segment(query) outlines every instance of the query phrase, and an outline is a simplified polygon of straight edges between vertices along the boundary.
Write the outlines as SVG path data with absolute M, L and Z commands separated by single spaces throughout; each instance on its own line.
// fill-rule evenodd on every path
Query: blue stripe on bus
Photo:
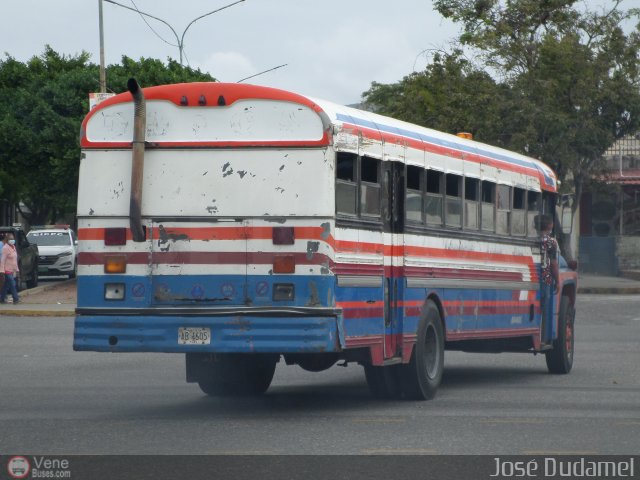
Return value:
M 346 338 L 376 336 L 387 334 L 416 334 L 420 315 L 407 315 L 405 307 L 394 308 L 394 325 L 385 326 L 383 315 L 383 289 L 375 287 L 340 288 L 335 286 L 335 276 L 240 276 L 234 277 L 195 275 L 161 277 L 163 285 L 184 284 L 206 285 L 217 284 L 221 281 L 246 281 L 261 293 L 263 297 L 253 296 L 252 305 L 295 306 L 308 306 L 310 300 L 331 307 L 335 303 L 345 302 L 353 304 L 344 307 L 342 317 L 311 318 L 306 324 L 307 319 L 272 318 L 267 320 L 248 316 L 249 324 L 252 334 L 247 336 L 233 327 L 227 328 L 225 322 L 239 325 L 232 316 L 223 318 L 195 317 L 124 316 L 120 317 L 96 316 L 79 316 L 76 322 L 76 349 L 95 349 L 125 351 L 168 351 L 199 351 L 190 346 L 178 347 L 175 339 L 178 326 L 198 326 L 209 325 L 223 333 L 216 337 L 213 345 L 201 351 L 236 351 L 287 352 L 298 341 L 299 351 L 337 351 L 331 346 L 337 337 L 341 346 Z M 529 302 L 514 300 L 514 291 L 506 290 L 438 289 L 434 291 L 445 305 L 447 330 L 456 332 L 539 327 L 540 315 L 536 313 L 531 323 L 528 313 L 516 312 L 516 308 L 526 307 Z M 151 300 L 152 282 L 150 277 L 117 275 L 80 276 L 78 280 L 78 307 L 147 308 L 155 306 Z M 478 302 L 500 302 L 516 302 L 522 305 L 514 307 L 514 313 L 497 313 L 479 316 L 457 313 L 450 302 L 462 302 L 471 306 Z M 414 304 L 410 311 L 419 311 L 428 292 L 420 288 L 406 288 L 401 286 L 398 292 L 403 304 Z M 271 298 L 272 283 L 292 283 L 296 290 L 296 300 L 292 302 L 273 302 Z M 124 283 L 126 292 L 124 301 L 104 300 L 105 283 Z M 109 336 L 121 336 L 116 350 L 107 344 Z M 178 305 L 202 304 L 195 301 L 174 303 Z M 260 345 L 250 342 L 256 333 Z
M 275 275 L 253 276 L 231 275 L 227 276 L 215 275 L 173 275 L 149 277 L 145 276 L 117 275 L 105 275 L 87 276 L 83 275 L 78 277 L 77 285 L 78 293 L 78 307 L 146 308 L 153 306 L 187 305 L 192 304 L 218 306 L 246 305 L 247 297 L 253 306 L 313 306 L 332 307 L 334 299 L 335 276 Z M 273 301 L 273 289 L 276 284 L 294 285 L 295 299 L 291 301 Z M 124 300 L 105 300 L 105 289 L 107 284 L 124 284 Z
M 237 316 L 219 317 L 150 316 L 146 315 L 124 316 L 113 315 L 107 316 L 83 315 L 75 318 L 73 349 L 83 351 L 124 352 L 164 352 L 171 353 L 204 352 L 277 353 L 319 353 L 340 351 L 345 343 L 339 332 L 339 319 L 332 317 L 277 318 L 246 316 L 239 322 Z M 179 345 L 179 328 L 196 328 L 210 328 L 211 337 L 209 345 Z

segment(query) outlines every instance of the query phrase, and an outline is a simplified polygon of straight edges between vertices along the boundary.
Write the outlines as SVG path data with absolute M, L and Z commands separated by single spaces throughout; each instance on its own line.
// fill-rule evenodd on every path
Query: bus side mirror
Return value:
M 558 203 L 556 207 L 556 212 L 557 216 L 560 220 L 561 225 L 562 233 L 567 234 L 572 234 L 573 219 L 572 210 L 573 204 L 575 200 L 575 196 L 571 194 L 564 194 L 558 196 Z

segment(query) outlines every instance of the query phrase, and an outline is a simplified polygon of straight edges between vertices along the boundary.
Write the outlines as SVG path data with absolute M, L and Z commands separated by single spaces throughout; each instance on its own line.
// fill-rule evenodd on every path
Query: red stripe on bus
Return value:
M 539 328 L 510 328 L 508 329 L 495 329 L 481 330 L 477 329 L 473 330 L 457 331 L 448 329 L 446 332 L 446 339 L 450 341 L 471 339 L 494 338 L 498 338 L 520 336 L 536 335 L 540 333 Z
M 185 240 L 271 240 L 273 233 L 273 227 L 163 227 L 167 235 L 186 235 Z M 294 227 L 294 236 L 296 240 L 316 240 L 323 241 L 329 245 L 333 245 L 334 240 L 332 235 L 327 235 L 325 229 L 321 227 Z M 79 228 L 77 237 L 81 240 L 104 240 L 106 228 Z M 152 240 L 160 240 L 161 236 L 157 227 L 153 229 L 153 236 Z M 131 240 L 132 236 L 129 228 L 127 228 L 127 240 Z
M 331 266 L 331 260 L 324 254 L 315 253 L 312 258 L 307 258 L 307 253 L 297 252 L 252 252 L 248 253 L 242 252 L 155 252 L 151 253 L 141 252 L 118 252 L 117 255 L 125 255 L 127 264 L 163 264 L 172 265 L 176 264 L 215 265 L 219 264 L 230 265 L 244 265 L 248 264 L 263 265 L 273 264 L 275 257 L 285 255 L 294 256 L 296 265 L 302 265 Z M 105 259 L 114 253 L 102 253 L 80 252 L 78 256 L 78 264 L 83 265 L 104 265 Z
M 440 248 L 412 246 L 407 245 L 403 246 L 396 245 L 394 246 L 381 244 L 340 240 L 335 240 L 336 253 L 370 253 L 383 254 L 386 256 L 398 256 L 409 255 L 427 258 L 434 258 L 462 260 L 490 260 L 505 263 L 530 264 L 533 258 L 529 254 L 517 255 L 493 253 L 481 252 L 466 250 L 438 249 Z

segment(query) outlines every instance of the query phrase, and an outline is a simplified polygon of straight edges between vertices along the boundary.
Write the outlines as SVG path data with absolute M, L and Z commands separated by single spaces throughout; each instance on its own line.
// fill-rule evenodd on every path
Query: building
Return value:
M 632 271 L 640 271 L 640 133 L 624 137 L 615 142 L 604 154 L 608 172 L 605 178 L 605 186 L 600 190 L 586 193 L 581 197 L 580 212 L 580 253 L 579 258 L 582 272 L 617 275 Z

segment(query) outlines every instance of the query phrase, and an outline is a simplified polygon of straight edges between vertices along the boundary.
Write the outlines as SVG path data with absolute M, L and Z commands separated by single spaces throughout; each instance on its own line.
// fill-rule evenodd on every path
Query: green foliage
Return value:
M 478 140 L 512 149 L 543 160 L 555 169 L 565 190 L 573 190 L 578 197 L 585 186 L 603 170 L 602 155 L 615 140 L 640 129 L 640 31 L 637 27 L 626 34 L 623 28 L 640 17 L 640 9 L 622 10 L 622 0 L 609 1 L 607 10 L 587 11 L 584 3 L 574 0 L 434 0 L 434 6 L 443 16 L 460 24 L 462 29 L 459 39 L 467 58 L 474 58 L 474 63 L 467 62 L 459 51 L 443 56 L 437 56 L 424 72 L 415 73 L 392 85 L 375 84 L 362 96 L 378 111 L 430 127 L 454 133 L 461 130 L 472 132 Z
M 449 55 L 443 54 L 436 55 L 424 72 L 410 74 L 396 84 L 385 85 L 374 82 L 369 90 L 362 95 L 367 108 L 382 114 L 450 133 L 469 132 L 476 138 L 495 143 L 502 143 L 501 133 L 504 129 L 502 114 L 503 103 L 497 100 L 508 92 L 488 74 L 475 68 L 457 51 Z
M 47 46 L 43 54 L 23 63 L 9 56 L 0 61 L 0 196 L 16 204 L 22 201 L 27 208 L 24 212 L 31 224 L 40 224 L 75 215 L 80 151 L 78 137 L 81 123 L 89 108 L 88 93 L 98 91 L 99 66 L 89 62 L 89 56 L 86 52 L 73 56 L 60 55 Z M 170 59 L 167 65 L 158 60 L 142 58 L 139 62 L 123 56 L 122 65 L 112 65 L 107 68 L 107 86 L 116 93 L 125 92 L 127 78 L 134 77 L 144 86 L 191 81 L 213 81 L 212 76 L 180 65 Z

